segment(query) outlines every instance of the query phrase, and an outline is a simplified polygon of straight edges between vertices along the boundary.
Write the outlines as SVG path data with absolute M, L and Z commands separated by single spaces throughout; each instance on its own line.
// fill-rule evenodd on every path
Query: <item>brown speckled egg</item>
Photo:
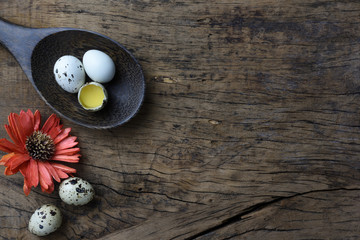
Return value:
M 53 72 L 55 77 L 55 79 L 59 86 L 69 93 L 77 93 L 81 87 L 85 82 L 85 73 L 84 68 L 81 61 L 75 57 L 70 55 L 66 55 L 59 58 L 56 62 L 54 66 Z
M 59 209 L 55 206 L 50 204 L 46 204 L 37 209 L 31 217 L 29 223 L 29 231 L 34 234 L 38 236 L 45 236 L 55 231 L 61 226 L 62 220 L 62 215 Z
M 63 201 L 67 204 L 72 205 L 84 205 L 88 203 L 94 198 L 95 192 L 91 184 L 88 182 L 80 178 L 76 177 L 72 177 L 65 180 L 60 184 L 59 189 L 59 195 L 62 200 Z

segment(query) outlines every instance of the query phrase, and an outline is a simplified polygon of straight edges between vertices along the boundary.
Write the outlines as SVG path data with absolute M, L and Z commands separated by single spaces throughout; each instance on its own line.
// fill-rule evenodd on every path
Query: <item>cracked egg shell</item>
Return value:
M 98 111 L 104 108 L 107 103 L 108 99 L 108 95 L 106 90 L 105 88 L 102 84 L 95 82 L 90 82 L 88 83 L 87 83 L 81 87 L 78 93 L 78 101 L 81 106 L 86 110 L 92 112 Z
M 95 192 L 91 184 L 88 182 L 78 177 L 74 177 L 63 180 L 59 187 L 59 195 L 62 201 L 70 205 L 84 205 L 88 203 L 94 198 Z
M 61 88 L 70 93 L 77 93 L 81 87 L 85 82 L 85 76 L 86 78 L 85 71 L 83 65 L 81 61 L 75 57 L 70 55 L 66 55 L 59 58 L 55 63 L 53 71 L 56 81 Z
M 62 220 L 62 214 L 60 210 L 55 206 L 50 204 L 46 204 L 37 209 L 33 214 L 30 219 L 29 224 L 29 231 L 34 234 L 38 236 L 45 236 L 55 231 L 61 226 Z

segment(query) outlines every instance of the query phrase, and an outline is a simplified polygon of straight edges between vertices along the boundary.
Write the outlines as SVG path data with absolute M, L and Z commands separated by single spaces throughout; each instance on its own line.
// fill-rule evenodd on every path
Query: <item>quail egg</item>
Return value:
M 59 189 L 59 195 L 62 200 L 63 201 L 67 204 L 72 205 L 84 205 L 88 203 L 94 198 L 95 192 L 91 184 L 88 182 L 80 178 L 76 177 L 72 177 L 65 180 L 60 184 Z
M 50 204 L 46 204 L 37 209 L 33 214 L 30 219 L 29 224 L 29 231 L 34 234 L 38 236 L 45 236 L 55 231 L 61 226 L 62 220 L 62 215 L 59 209 L 55 206 Z
M 106 83 L 112 80 L 115 74 L 115 65 L 112 59 L 105 53 L 101 51 L 92 49 L 86 52 L 83 56 L 83 63 L 86 74 L 90 77 L 93 81 L 101 83 Z
M 81 106 L 86 110 L 95 112 L 100 110 L 106 105 L 108 97 L 106 89 L 99 83 L 95 82 L 89 82 L 81 87 L 78 93 L 78 101 Z
M 66 55 L 59 58 L 56 62 L 53 70 L 56 81 L 61 88 L 70 93 L 77 93 L 82 85 L 85 83 L 85 73 L 83 65 L 81 61 L 75 57 L 70 55 Z

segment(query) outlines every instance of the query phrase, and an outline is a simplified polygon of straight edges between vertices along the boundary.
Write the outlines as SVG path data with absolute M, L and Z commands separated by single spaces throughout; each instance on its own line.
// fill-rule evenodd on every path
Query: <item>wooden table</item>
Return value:
M 22 191 L 22 175 L 0 176 L 0 239 L 36 239 L 26 228 L 32 212 L 42 204 L 51 203 L 57 205 L 65 215 L 62 227 L 48 238 L 55 239 L 334 239 L 360 239 L 360 147 L 359 143 L 360 131 L 360 2 L 343 0 L 187 0 L 171 1 L 129 0 L 119 1 L 97 0 L 88 1 L 42 0 L 38 1 L 2 0 L 0 4 L 0 17 L 12 22 L 30 27 L 69 27 L 82 28 L 102 33 L 118 41 L 131 51 L 143 67 L 147 84 L 145 100 L 141 109 L 134 119 L 122 126 L 108 130 L 86 129 L 62 118 L 65 127 L 72 127 L 72 134 L 78 137 L 82 156 L 79 164 L 72 166 L 78 169 L 77 175 L 89 181 L 96 190 L 96 199 L 84 207 L 67 206 L 59 199 L 57 189 L 49 196 L 36 187 L 27 198 Z M 15 60 L 4 48 L 0 48 L 0 125 L 6 124 L 8 113 L 39 109 L 45 119 L 53 112 L 39 97 Z M 7 137 L 5 129 L 0 127 L 0 138 Z

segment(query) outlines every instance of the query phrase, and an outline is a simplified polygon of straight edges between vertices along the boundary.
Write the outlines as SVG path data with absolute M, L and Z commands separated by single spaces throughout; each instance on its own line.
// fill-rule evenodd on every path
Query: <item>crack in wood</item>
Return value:
M 301 196 L 304 196 L 308 194 L 315 193 L 327 192 L 340 191 L 360 191 L 360 188 L 333 188 L 335 189 L 330 189 L 314 190 L 301 193 L 299 193 L 289 196 L 279 197 L 272 200 L 271 201 L 263 202 L 256 204 L 245 209 L 240 213 L 224 220 L 219 224 L 203 231 L 186 238 L 184 239 L 188 240 L 195 239 L 202 236 L 206 235 L 220 229 L 228 226 L 237 222 L 244 220 L 244 218 L 243 217 L 251 213 L 253 213 L 261 210 L 283 200 L 290 199 Z M 177 236 L 173 238 L 175 239 L 181 236 Z

